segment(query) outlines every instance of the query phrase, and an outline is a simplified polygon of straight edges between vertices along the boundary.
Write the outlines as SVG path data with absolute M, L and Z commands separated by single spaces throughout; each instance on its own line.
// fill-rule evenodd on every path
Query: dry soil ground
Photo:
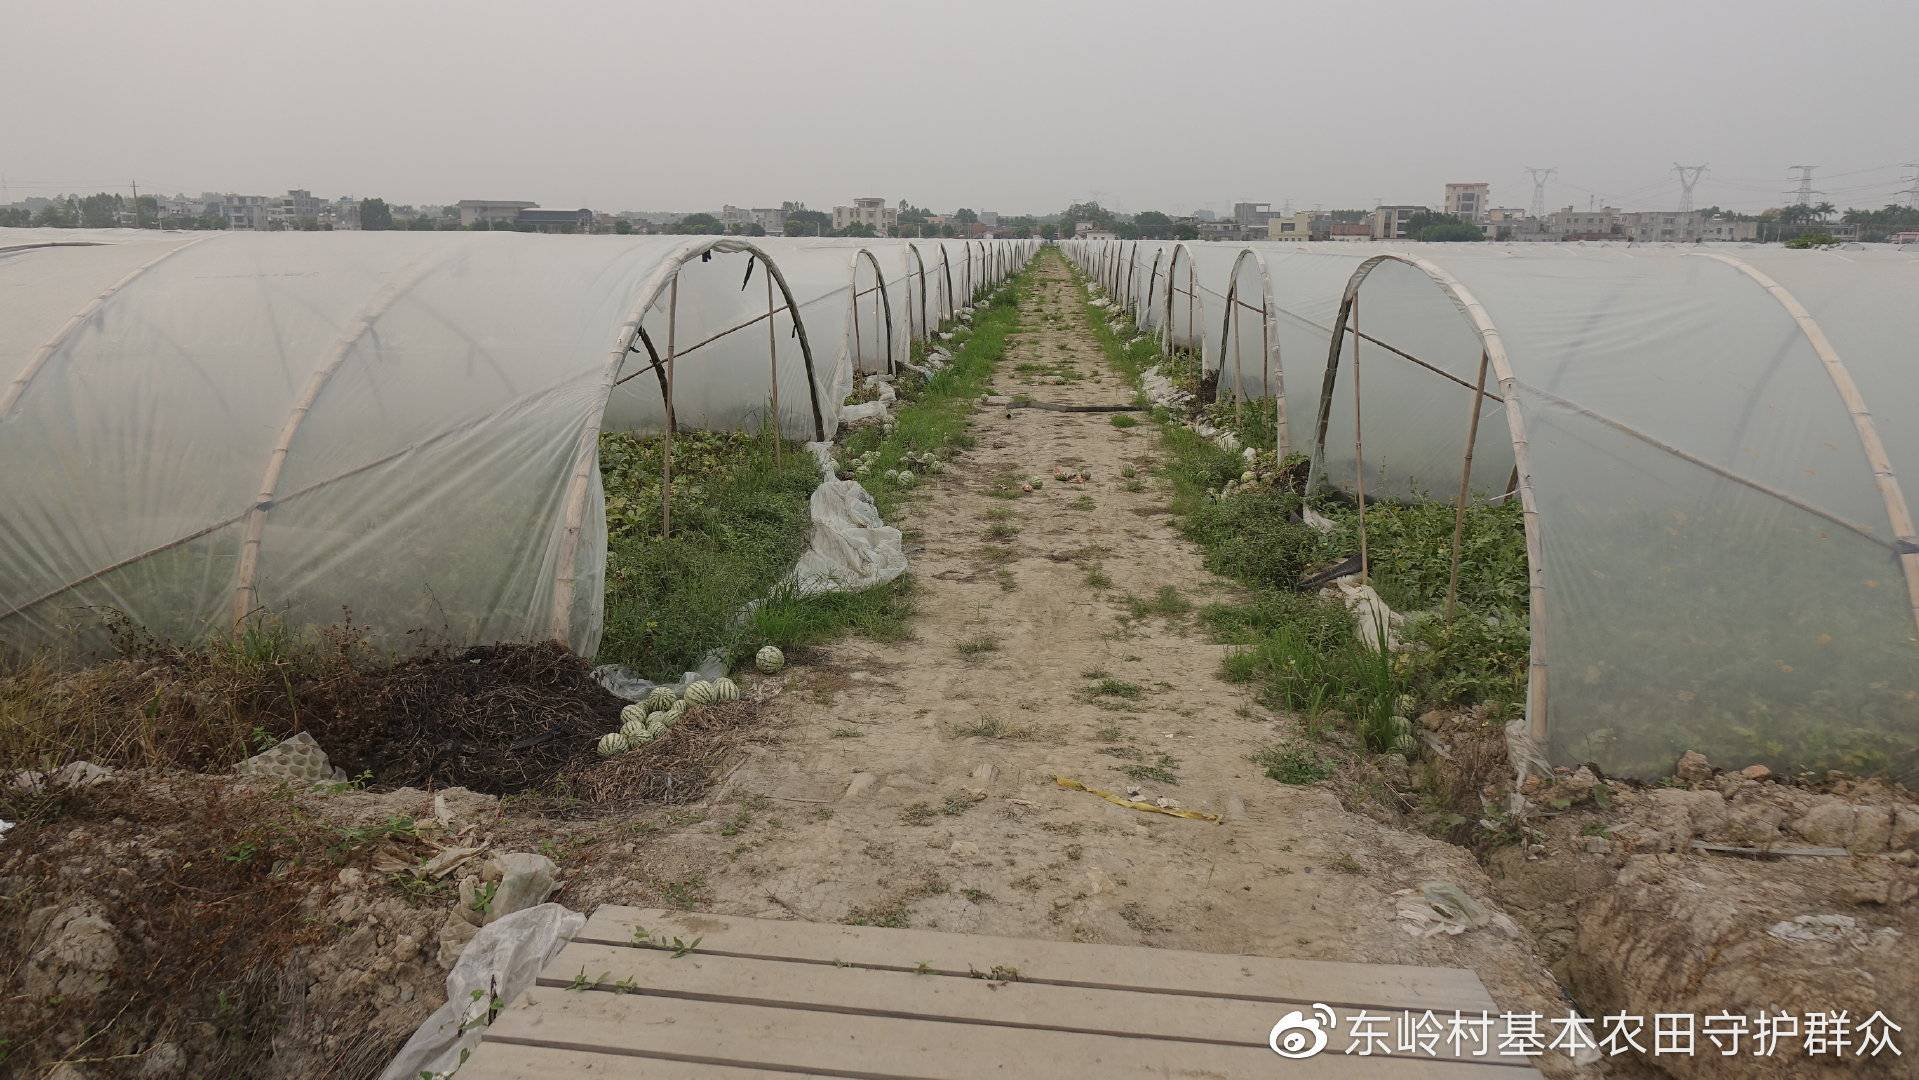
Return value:
M 1329 792 L 1268 781 L 1249 757 L 1297 722 L 1267 710 L 1218 675 L 1223 652 L 1188 609 L 1229 594 L 1173 526 L 1154 425 L 1115 427 L 1109 415 L 997 406 L 974 414 L 974 447 L 928 483 L 905 523 L 919 594 L 912 641 L 841 643 L 791 670 L 773 710 L 779 742 L 756 753 L 729 779 L 706 821 L 663 837 L 657 854 L 683 861 L 691 902 L 727 913 L 1348 961 L 1464 966 L 1476 970 L 1503 1007 L 1564 1015 L 1565 1005 L 1524 934 L 1487 927 L 1454 937 L 1413 938 L 1396 919 L 1397 891 L 1443 879 L 1485 898 L 1486 879 L 1468 852 L 1346 812 Z M 1046 254 L 1021 309 L 1021 327 L 994 377 L 994 393 L 1073 404 L 1128 404 L 1133 393 L 1106 362 L 1084 319 L 1084 296 L 1057 255 Z M 1222 815 L 1220 824 L 1135 811 L 1055 784 L 1056 775 Z M 1055 482 L 1055 466 L 1090 470 L 1086 484 Z M 1007 499 L 1028 476 L 1043 478 L 1040 489 Z M 1058 385 L 1031 365 L 1078 378 Z

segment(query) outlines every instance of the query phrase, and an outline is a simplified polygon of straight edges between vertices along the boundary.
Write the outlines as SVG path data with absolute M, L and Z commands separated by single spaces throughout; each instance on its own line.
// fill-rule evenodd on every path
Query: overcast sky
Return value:
M 408 204 L 492 197 L 607 210 L 768 206 L 793 198 L 822 209 L 867 194 L 934 207 L 1042 213 L 1091 196 L 1115 207 L 1183 212 L 1250 199 L 1307 208 L 1438 202 L 1446 180 L 1490 180 L 1494 205 L 1529 206 L 1528 165 L 1558 167 L 1548 207 L 1604 201 L 1632 209 L 1676 206 L 1675 162 L 1711 164 L 1695 200 L 1752 210 L 1781 203 L 1789 165 L 1816 164 L 1827 199 L 1840 205 L 1885 205 L 1918 159 L 1919 3 L 1895 1 L 1703 0 L 1610 3 L 1371 0 L 1107 0 L 1098 4 L 1044 0 L 673 0 L 457 0 L 0 0 L 0 172 L 9 198 L 140 185 L 142 190 L 377 195 Z

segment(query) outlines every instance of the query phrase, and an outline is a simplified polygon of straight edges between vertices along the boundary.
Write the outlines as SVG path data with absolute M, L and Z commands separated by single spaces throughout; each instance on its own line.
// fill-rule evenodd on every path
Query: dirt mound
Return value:
M 422 949 L 443 913 L 387 890 L 355 893 L 352 906 L 381 915 L 350 924 L 333 916 L 329 904 L 374 853 L 379 833 L 338 828 L 276 792 L 218 778 L 122 776 L 45 795 L 38 821 L 23 822 L 0 846 L 0 974 L 0 1021 L 8 1075 L 38 1075 L 58 1061 L 68 1062 L 66 1075 L 105 1077 L 374 1075 L 430 1002 L 420 995 L 443 975 Z M 329 971 L 362 977 L 350 993 Z
M 1832 775 L 1810 783 L 1778 783 L 1761 767 L 1723 773 L 1694 753 L 1679 760 L 1675 777 L 1651 786 L 1606 780 L 1587 768 L 1555 770 L 1552 778 L 1529 777 L 1516 804 L 1501 727 L 1470 716 L 1432 715 L 1419 719 L 1430 749 L 1428 791 L 1446 794 L 1451 814 L 1432 822 L 1480 851 L 1500 903 L 1532 931 L 1548 961 L 1588 1016 L 1693 1014 L 1702 1026 L 1695 1055 L 1647 1055 L 1641 1060 L 1676 1077 L 1910 1076 L 1908 1060 L 1885 1052 L 1861 1059 L 1855 1041 L 1838 1053 L 1812 1051 L 1803 1031 L 1781 1038 L 1774 1056 L 1755 1056 L 1748 1041 L 1727 1057 L 1703 1035 L 1704 1018 L 1719 1012 L 1745 1017 L 1792 1015 L 1803 1028 L 1806 1015 L 1845 1013 L 1855 1028 L 1878 1011 L 1906 1030 L 1892 1038 L 1906 1053 L 1919 1011 L 1919 966 L 1911 962 L 1919 935 L 1919 800 L 1893 783 Z

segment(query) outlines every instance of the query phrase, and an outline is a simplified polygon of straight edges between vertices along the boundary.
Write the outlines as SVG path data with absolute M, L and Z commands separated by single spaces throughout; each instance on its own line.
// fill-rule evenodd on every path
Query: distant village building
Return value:
M 1627 238 L 1637 242 L 1693 243 L 1700 241 L 1700 226 L 1705 217 L 1701 211 L 1640 211 L 1619 214 L 1619 223 Z
M 537 202 L 529 201 L 462 200 L 457 204 L 460 224 L 463 228 L 469 228 L 481 222 L 491 225 L 501 224 L 510 225 L 516 222 L 521 211 L 538 207 Z
M 1741 220 L 1723 217 L 1715 217 L 1703 221 L 1700 226 L 1699 237 L 1702 241 L 1721 242 L 1752 242 L 1758 239 L 1759 222 L 1752 220 Z
M 1446 183 L 1444 191 L 1444 211 L 1476 224 L 1485 224 L 1490 206 L 1489 183 L 1483 182 Z
M 1412 216 L 1431 212 L 1428 207 L 1412 205 L 1380 206 L 1371 213 L 1369 220 L 1371 237 L 1376 240 L 1408 240 L 1407 227 Z
M 532 231 L 557 233 L 589 232 L 594 222 L 594 213 L 589 209 L 544 209 L 533 207 L 523 207 L 514 218 L 515 226 L 530 227 Z
M 1266 239 L 1277 241 L 1306 241 L 1320 238 L 1324 233 L 1316 235 L 1315 223 L 1312 214 L 1302 212 L 1287 216 L 1273 216 L 1268 219 Z
M 857 224 L 870 227 L 880 236 L 890 235 L 896 230 L 899 208 L 887 205 L 887 200 L 877 197 L 861 197 L 854 200 L 853 206 L 836 206 L 833 210 L 833 227 L 836 231 L 843 230 Z
M 1613 206 L 1579 211 L 1569 206 L 1549 214 L 1547 221 L 1554 238 L 1561 240 L 1602 240 L 1623 238 L 1625 234 L 1619 210 Z

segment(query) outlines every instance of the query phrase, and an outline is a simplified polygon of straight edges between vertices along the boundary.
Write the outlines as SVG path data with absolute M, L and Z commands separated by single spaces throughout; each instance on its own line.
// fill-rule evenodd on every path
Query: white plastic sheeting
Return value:
M 1421 359 L 1421 368 L 1362 341 L 1368 489 L 1392 496 L 1447 490 L 1457 483 L 1480 353 L 1492 354 L 1491 391 L 1506 400 L 1482 427 L 1472 480 L 1480 494 L 1505 490 L 1515 468 L 1531 546 L 1533 658 L 1529 710 L 1556 761 L 1595 761 L 1614 773 L 1658 775 L 1686 748 L 1725 762 L 1764 761 L 1776 767 L 1889 768 L 1908 779 L 1919 774 L 1919 654 L 1916 650 L 1909 523 L 1897 525 L 1853 412 L 1834 378 L 1833 351 L 1763 282 L 1710 252 L 1555 249 L 1540 253 L 1423 251 L 1365 266 L 1355 292 L 1363 332 Z M 1353 475 L 1351 375 L 1340 370 L 1324 415 L 1320 467 L 1338 483 Z M 1894 359 L 1871 345 L 1871 331 L 1841 330 L 1870 370 L 1891 371 Z
M 830 439 L 855 370 L 901 361 L 913 329 L 889 317 L 888 258 L 905 273 L 904 240 L 828 245 L 803 241 L 435 232 L 211 234 L 126 230 L 0 230 L 0 506 L 0 644 L 18 654 L 57 648 L 84 655 L 104 645 L 101 614 L 111 610 L 160 635 L 191 640 L 265 609 L 296 625 L 352 620 L 393 643 L 420 629 L 456 643 L 557 638 L 590 656 L 599 641 L 606 539 L 596 456 L 599 430 L 663 430 L 669 381 L 673 414 L 680 428 L 749 429 L 771 421 L 790 439 Z M 1000 241 L 996 246 L 1023 261 L 1033 244 Z M 801 273 L 798 291 L 781 274 L 785 258 Z
M 822 385 L 832 387 L 826 398 L 835 407 L 849 394 L 858 375 L 891 372 L 895 368 L 890 307 L 882 285 L 878 260 L 866 246 L 837 240 L 765 240 L 758 241 L 777 263 L 797 298 Z
M 1619 775 L 1661 776 L 1686 748 L 1731 765 L 1761 760 L 1777 768 L 1883 769 L 1910 781 L 1919 774 L 1919 558 L 1906 491 L 1919 475 L 1919 380 L 1908 360 L 1919 331 L 1919 263 L 1900 253 L 1713 246 L 1322 244 L 1214 245 L 1189 248 L 1195 308 L 1212 302 L 1208 251 L 1232 254 L 1226 290 L 1249 307 L 1222 307 L 1206 338 L 1208 370 L 1222 370 L 1221 390 L 1283 399 L 1291 449 L 1314 452 L 1316 481 L 1355 488 L 1353 354 L 1360 355 L 1367 497 L 1450 499 L 1459 485 L 1475 401 L 1480 419 L 1469 484 L 1476 500 L 1518 498 L 1525 511 L 1532 646 L 1528 702 L 1529 722 L 1558 762 L 1592 761 Z M 1174 345 L 1192 340 L 1176 305 L 1159 306 Z M 1261 357 L 1256 332 L 1268 340 L 1263 363 L 1234 368 L 1233 355 Z M 1330 380 L 1326 365 L 1335 333 L 1343 339 Z M 1485 396 L 1476 393 L 1482 354 L 1488 359 Z
M 481 1042 L 495 1007 L 511 1005 L 532 986 L 548 961 L 584 927 L 587 917 L 556 903 L 546 903 L 508 914 L 483 927 L 465 947 L 446 978 L 446 1001 L 422 1023 L 380 1075 L 382 1080 L 419 1080 L 424 1076 L 437 1078 L 454 1074 L 467 1054 Z

